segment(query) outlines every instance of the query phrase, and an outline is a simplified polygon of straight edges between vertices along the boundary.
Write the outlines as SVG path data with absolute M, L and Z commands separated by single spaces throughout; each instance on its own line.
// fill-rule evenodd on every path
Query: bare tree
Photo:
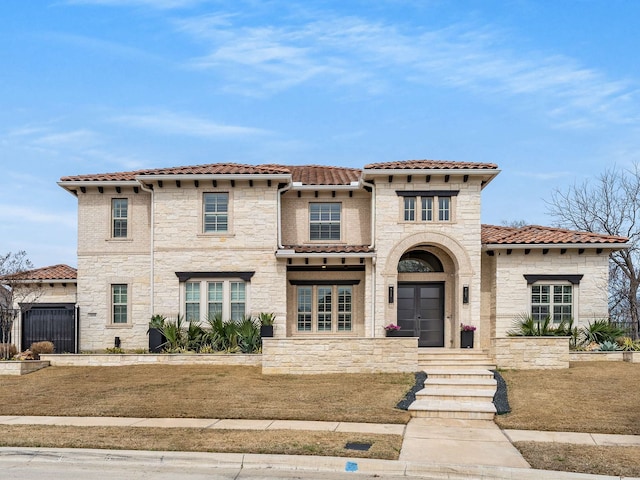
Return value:
M 629 248 L 612 253 L 610 267 L 610 315 L 618 322 L 630 325 L 633 337 L 637 339 L 640 325 L 638 311 L 638 292 L 640 288 L 640 166 L 635 162 L 630 169 L 611 168 L 593 179 L 572 186 L 565 191 L 555 189 L 547 205 L 558 226 L 596 233 L 627 237 Z
M 26 275 L 29 270 L 33 269 L 33 265 L 29 260 L 25 251 L 20 251 L 16 253 L 8 253 L 5 255 L 0 255 L 0 344 L 7 344 L 11 343 L 11 333 L 14 321 L 17 318 L 18 312 L 17 306 L 22 303 L 28 303 L 36 301 L 41 294 L 41 286 L 37 283 L 29 283 L 26 279 Z M 0 356 L 6 359 L 9 355 L 9 348 L 4 348 L 0 350 Z
M 502 226 L 516 228 L 521 228 L 530 225 L 526 220 L 522 219 L 517 219 L 519 220 L 502 220 L 501 223 Z

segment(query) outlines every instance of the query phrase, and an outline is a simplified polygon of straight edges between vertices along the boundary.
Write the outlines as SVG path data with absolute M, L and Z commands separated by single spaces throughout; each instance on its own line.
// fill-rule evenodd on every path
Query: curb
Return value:
M 523 480 L 640 480 L 629 477 L 595 475 L 566 472 L 504 467 L 426 464 L 401 461 L 336 457 L 246 454 L 234 453 L 213 453 L 150 451 L 78 449 L 32 448 L 0 447 L 0 458 L 11 457 L 11 461 L 42 462 L 99 464 L 103 463 L 116 464 L 158 465 L 178 467 L 223 468 L 259 470 L 257 469 L 336 473 L 348 473 L 376 475 L 391 475 L 409 477 L 421 477 L 436 480 L 470 479 Z

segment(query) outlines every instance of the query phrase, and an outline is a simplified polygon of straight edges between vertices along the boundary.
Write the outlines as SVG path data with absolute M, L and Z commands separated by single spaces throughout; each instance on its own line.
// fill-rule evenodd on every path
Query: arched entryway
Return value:
M 451 267 L 451 261 L 442 251 L 432 246 L 417 246 L 403 254 L 397 265 L 398 282 L 397 287 L 397 321 L 402 330 L 417 336 L 420 347 L 445 347 L 445 325 L 447 308 L 446 301 L 446 291 L 448 287 L 446 267 Z

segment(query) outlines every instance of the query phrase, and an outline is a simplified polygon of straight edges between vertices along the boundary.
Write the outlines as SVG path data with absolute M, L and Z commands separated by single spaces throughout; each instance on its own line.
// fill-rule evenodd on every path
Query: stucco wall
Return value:
M 536 369 L 556 369 L 569 368 L 569 337 L 504 337 L 492 339 L 492 355 L 498 368 L 523 370 Z
M 496 303 L 495 310 L 496 336 L 503 336 L 513 328 L 513 321 L 519 314 L 531 312 L 531 289 L 523 275 L 528 274 L 559 274 L 568 275 L 579 274 L 583 275 L 579 285 L 574 285 L 573 311 L 574 325 L 579 327 L 587 324 L 595 319 L 606 318 L 608 314 L 608 255 L 606 251 L 598 255 L 595 248 L 585 250 L 581 255 L 577 249 L 569 249 L 563 254 L 557 249 L 550 249 L 546 255 L 539 249 L 532 249 L 528 255 L 524 250 L 513 250 L 510 255 L 505 251 L 495 251 L 495 260 Z M 564 283 L 544 280 L 539 283 Z
M 354 190 L 350 198 L 348 191 L 341 190 L 335 191 L 335 198 L 331 191 L 319 190 L 317 198 L 314 191 L 300 191 L 300 198 L 297 191 L 290 190 L 282 196 L 282 244 L 287 245 L 299 245 L 313 243 L 310 239 L 309 230 L 310 219 L 309 214 L 309 203 L 322 202 L 335 203 L 341 203 L 341 240 L 334 242 L 323 241 L 315 243 L 331 243 L 351 245 L 369 245 L 371 241 L 371 224 L 370 220 L 371 194 L 363 190 Z
M 366 338 L 350 339 L 338 338 L 273 339 L 263 339 L 262 361 L 264 374 L 316 374 L 339 373 L 383 373 L 416 372 L 418 365 L 417 338 Z

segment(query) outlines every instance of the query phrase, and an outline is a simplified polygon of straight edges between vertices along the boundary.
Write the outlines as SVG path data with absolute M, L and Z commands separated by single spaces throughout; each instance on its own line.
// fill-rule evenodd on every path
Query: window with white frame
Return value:
M 451 197 L 438 197 L 438 221 L 450 221 L 450 211 Z
M 228 232 L 229 226 L 229 193 L 219 192 L 221 193 L 203 193 L 203 229 L 205 233 L 224 233 Z
M 127 238 L 128 234 L 128 199 L 124 198 L 114 198 L 112 201 L 112 222 L 111 231 L 112 238 Z
M 124 284 L 112 284 L 111 287 L 111 310 L 112 323 L 117 324 L 124 324 L 128 323 L 128 285 Z
M 224 320 L 240 321 L 246 315 L 247 301 L 247 282 L 235 279 L 204 279 L 200 280 L 192 280 L 184 282 L 183 293 L 183 309 L 186 321 L 196 321 L 203 320 L 208 316 L 221 315 Z
M 309 203 L 310 233 L 310 240 L 314 241 L 319 240 L 339 241 L 341 238 L 341 203 L 337 202 L 327 203 L 314 203 Z
M 297 332 L 330 333 L 352 331 L 353 323 L 353 286 L 349 285 L 297 285 Z
M 531 288 L 531 312 L 533 319 L 539 322 L 544 320 L 546 317 L 550 317 L 553 323 L 559 324 L 564 321 L 570 321 L 573 315 L 573 286 L 564 284 L 560 285 L 548 284 L 534 284 Z

